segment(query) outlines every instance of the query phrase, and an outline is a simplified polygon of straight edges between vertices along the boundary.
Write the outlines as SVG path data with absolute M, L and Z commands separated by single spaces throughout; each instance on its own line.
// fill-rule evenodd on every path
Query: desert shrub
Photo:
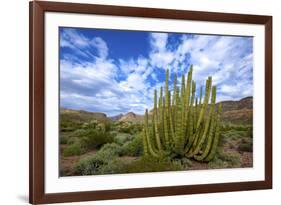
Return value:
M 71 156 L 84 154 L 86 151 L 85 147 L 82 146 L 80 142 L 75 142 L 77 143 L 74 143 L 66 147 L 63 151 L 63 156 L 66 157 Z
M 78 129 L 74 131 L 70 134 L 70 138 L 71 137 L 81 138 L 86 135 L 87 131 L 87 129 Z
M 236 124 L 226 123 L 222 125 L 221 130 L 222 131 L 236 130 L 237 131 L 248 131 L 252 129 L 252 126 L 250 125 Z
M 226 140 L 229 139 L 235 140 L 240 139 L 246 137 L 247 137 L 247 131 L 231 130 L 229 130 L 222 133 L 223 136 Z
M 253 136 L 253 129 L 254 128 L 250 127 L 247 132 L 247 136 L 250 138 L 254 137 Z
M 131 123 L 130 122 L 126 122 L 122 124 L 119 126 L 119 131 L 125 133 L 132 134 L 133 132 L 133 127 Z
M 138 156 L 142 155 L 143 151 L 143 148 L 142 137 L 139 133 L 139 135 L 136 135 L 131 141 L 127 141 L 122 147 L 122 155 L 133 156 Z
M 99 122 L 95 119 L 96 120 L 93 120 L 83 123 L 81 127 L 84 129 L 87 129 L 92 128 L 93 129 L 97 127 L 95 126 L 97 126 Z
M 134 123 L 130 126 L 132 126 L 131 129 L 131 134 L 134 134 L 142 131 L 143 129 L 143 125 L 140 123 Z
M 77 163 L 75 167 L 75 171 L 77 174 L 84 175 L 88 175 L 103 174 L 111 172 L 109 171 L 110 167 L 113 168 L 113 162 L 110 162 L 116 160 L 116 157 L 120 154 L 121 150 L 121 148 L 118 144 L 112 143 L 110 144 L 106 144 L 93 156 L 81 160 Z M 118 164 L 114 166 L 117 171 Z
M 159 157 L 155 158 L 150 156 L 145 156 L 130 162 L 127 162 L 117 157 L 117 151 L 110 151 L 110 147 L 114 147 L 115 150 L 117 146 L 112 144 L 107 146 L 102 150 L 98 152 L 93 156 L 81 160 L 76 164 L 75 169 L 75 173 L 81 175 L 94 175 L 101 174 L 124 173 L 131 173 L 144 172 L 167 171 L 171 171 L 182 170 L 183 166 L 182 168 L 180 161 L 171 161 L 167 158 Z
M 253 147 L 252 138 L 245 138 L 243 139 L 242 139 L 238 147 L 238 151 L 245 152 L 251 152 L 253 151 Z
M 123 171 L 127 173 L 147 172 L 167 171 L 173 171 L 182 170 L 183 168 L 180 163 L 176 161 L 172 161 L 167 158 L 161 157 L 157 157 L 157 158 L 149 156 L 143 156 L 143 157 L 132 162 L 126 165 L 126 170 Z
M 125 173 L 127 164 L 126 162 L 118 158 L 113 158 L 113 159 L 104 164 L 100 168 L 98 172 L 100 174 L 118 174 Z
M 227 166 L 227 162 L 225 162 L 216 156 L 215 156 L 213 160 L 209 162 L 208 163 L 208 167 L 213 169 L 218 168 L 226 168 Z
M 113 138 L 114 134 L 110 133 L 111 132 L 106 131 L 106 127 L 104 123 L 97 123 L 96 119 L 88 123 L 84 123 L 83 125 L 83 129 L 77 129 L 69 136 L 72 137 L 82 138 L 82 139 L 89 148 L 98 148 L 102 146 L 104 144 L 113 142 Z
M 186 169 L 192 167 L 192 161 L 190 159 L 186 158 L 182 158 L 180 162 L 184 169 Z
M 76 174 L 85 175 L 91 175 L 110 174 L 125 173 L 126 169 L 126 163 L 120 159 L 116 158 L 114 158 L 108 161 L 105 160 L 100 158 L 99 156 L 94 156 L 89 158 L 81 160 L 78 163 L 75 167 L 75 170 Z
M 236 153 L 228 153 L 221 151 L 218 154 L 218 158 L 222 160 L 224 162 L 226 162 L 228 167 L 236 166 L 240 165 L 240 155 Z
M 94 125 L 86 125 L 89 123 L 84 123 L 84 125 L 82 126 L 86 127 L 88 126 L 88 128 L 82 129 L 78 129 L 73 132 L 70 136 L 70 138 L 74 141 L 79 138 L 82 144 L 89 149 L 99 148 L 104 144 L 113 142 L 113 134 L 104 130 L 97 128 L 99 124 L 97 124 L 96 128 L 90 128 L 90 126 L 94 126 Z M 95 124 L 95 121 L 91 123 L 94 124 Z
M 215 169 L 224 168 L 239 167 L 241 164 L 240 158 L 240 154 L 236 153 L 234 153 L 224 152 L 222 148 L 219 148 L 213 160 L 211 160 L 208 164 L 209 168 L 217 168 Z
M 63 136 L 63 135 L 59 137 L 59 143 L 62 144 L 67 144 L 68 143 L 68 139 L 70 139 L 66 136 Z
M 115 139 L 119 133 L 116 131 L 114 130 L 112 130 L 108 132 L 115 138 L 113 139 Z
M 128 122 L 115 122 L 114 125 L 116 131 L 123 133 L 134 134 L 141 131 L 143 127 L 144 126 L 140 123 Z
M 73 131 L 77 129 L 81 126 L 81 123 L 72 121 L 70 120 L 61 119 L 60 122 L 60 131 L 64 132 L 68 132 Z
M 230 138 L 224 134 L 221 134 L 221 138 L 219 142 L 219 146 L 221 147 L 231 139 L 232 138 Z
M 98 174 L 101 167 L 102 166 L 106 163 L 104 160 L 96 156 L 92 156 L 85 159 L 80 160 L 75 166 L 75 173 L 81 175 L 93 175 Z
M 91 120 L 83 123 L 81 126 L 82 129 L 95 129 L 101 131 L 110 131 L 111 127 L 111 126 L 110 122 L 99 122 L 98 120 L 94 119 L 95 120 Z
M 241 144 L 238 146 L 238 150 L 242 152 L 252 152 L 252 145 L 248 144 Z
M 229 142 L 229 148 L 231 149 L 235 149 L 236 146 L 235 145 L 233 142 Z
M 85 130 L 87 131 L 83 133 L 83 137 L 82 137 L 81 141 L 88 149 L 92 149 L 99 148 L 103 145 L 107 143 L 109 143 L 113 142 L 113 135 L 108 132 L 100 131 L 93 129 L 88 129 L 90 130 Z
M 75 137 L 69 137 L 67 143 L 69 145 L 76 143 L 79 141 L 79 138 Z
M 114 142 L 118 144 L 122 145 L 128 141 L 132 139 L 132 135 L 125 133 L 118 133 L 114 138 Z
M 234 129 L 238 131 L 248 131 L 250 128 L 250 126 L 245 125 L 247 126 L 241 125 L 237 125 L 233 127 L 235 128 Z
M 102 158 L 106 159 L 107 162 L 109 159 L 117 156 L 120 155 L 120 154 L 122 150 L 121 151 L 121 146 L 115 143 L 109 143 L 111 144 L 106 144 L 95 154 Z

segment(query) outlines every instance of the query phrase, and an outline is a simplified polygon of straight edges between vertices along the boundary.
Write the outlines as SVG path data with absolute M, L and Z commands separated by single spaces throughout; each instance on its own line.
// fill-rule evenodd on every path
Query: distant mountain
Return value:
M 109 118 L 114 121 L 117 121 L 125 115 L 122 114 L 120 114 L 115 116 L 109 117 Z
M 248 97 L 244 98 L 240 99 L 242 100 L 236 101 L 223 101 L 217 104 L 222 104 L 223 109 L 222 107 L 223 112 L 234 110 L 249 109 L 253 109 L 253 97 Z
M 224 101 L 216 104 L 222 104 L 222 120 L 225 122 L 238 123 L 242 123 L 251 124 L 253 119 L 253 97 L 247 97 L 237 101 Z
M 60 118 L 63 120 L 69 120 L 79 122 L 83 122 L 96 119 L 97 120 L 102 122 L 106 122 L 111 121 L 111 119 L 107 117 L 107 115 L 103 113 L 99 112 L 89 112 L 81 110 L 74 110 L 62 108 L 60 110 Z
M 251 124 L 253 119 L 253 97 L 247 97 L 237 101 L 223 101 L 216 104 L 223 104 L 222 113 L 222 120 L 225 122 L 236 123 L 240 123 Z M 125 114 L 121 114 L 111 117 L 107 117 L 107 115 L 103 113 L 99 112 L 89 112 L 81 110 L 75 110 L 60 108 L 60 118 L 62 119 L 74 121 L 78 121 L 82 122 L 91 120 L 95 119 L 104 122 L 112 121 L 129 122 L 142 122 L 144 118 L 144 115 L 138 115 L 133 112 L 129 112 Z M 153 109 L 149 113 L 150 118 L 153 113 Z
M 142 115 L 138 115 L 133 112 L 128 112 L 128 113 L 122 116 L 118 121 L 123 122 L 130 122 L 128 121 L 133 122 L 141 122 L 144 118 L 144 116 Z

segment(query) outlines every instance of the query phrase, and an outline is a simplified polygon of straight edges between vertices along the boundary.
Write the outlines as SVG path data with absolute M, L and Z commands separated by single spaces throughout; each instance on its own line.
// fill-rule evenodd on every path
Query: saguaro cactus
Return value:
M 199 96 L 196 96 L 196 84 L 192 79 L 193 66 L 191 65 L 187 76 L 182 75 L 182 80 L 180 88 L 177 87 L 177 75 L 174 76 L 174 82 L 173 91 L 169 91 L 169 70 L 166 71 L 166 79 L 163 95 L 163 89 L 161 86 L 159 100 L 157 97 L 157 89 L 154 93 L 154 104 L 152 122 L 149 123 L 147 109 L 145 112 L 144 128 L 143 132 L 144 154 L 156 156 L 164 152 L 173 153 L 173 156 L 192 158 L 199 161 L 209 161 L 213 159 L 219 142 L 220 132 L 220 122 L 221 104 L 216 110 L 216 86 L 212 86 L 212 78 L 208 77 L 206 81 L 205 95 L 203 100 L 203 90 L 201 86 Z M 212 102 L 209 104 L 210 97 Z

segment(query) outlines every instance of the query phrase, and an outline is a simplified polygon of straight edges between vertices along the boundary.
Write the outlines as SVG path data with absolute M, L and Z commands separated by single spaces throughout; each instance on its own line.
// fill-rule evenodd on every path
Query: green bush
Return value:
M 122 155 L 131 156 L 138 156 L 142 155 L 143 151 L 143 148 L 142 137 L 139 133 L 139 135 L 136 135 L 132 140 L 125 143 L 122 147 Z
M 63 151 L 63 156 L 66 157 L 71 156 L 84 154 L 86 151 L 86 149 L 80 144 L 82 143 L 77 142 L 75 143 L 74 143 L 66 147 Z
M 247 136 L 250 138 L 253 138 L 253 129 L 254 128 L 250 127 L 247 132 Z
M 245 125 L 241 124 L 237 125 L 238 124 L 225 123 L 227 124 L 223 124 L 221 128 L 222 131 L 236 130 L 237 131 L 247 131 L 252 130 L 252 126 L 250 125 Z
M 183 168 L 179 162 L 169 160 L 168 158 L 160 157 L 154 158 L 156 157 L 147 156 L 143 156 L 143 157 L 134 161 L 133 161 L 127 165 L 126 166 L 126 170 L 124 170 L 125 173 L 129 173 L 148 172 L 167 171 L 173 171 L 182 170 Z
M 133 127 L 131 122 L 121 122 L 123 123 L 119 124 L 118 129 L 119 132 L 128 133 L 128 134 L 132 134 L 133 130 Z
M 89 129 L 84 132 L 81 141 L 88 149 L 94 149 L 99 148 L 103 145 L 107 143 L 109 143 L 113 142 L 114 139 L 113 135 L 108 132 L 100 131 L 93 129 Z
M 241 144 L 238 146 L 238 150 L 242 152 L 252 152 L 252 145 L 248 144 Z
M 238 151 L 245 152 L 251 152 L 253 151 L 253 147 L 252 138 L 245 138 L 243 139 L 242 139 L 238 147 Z
M 246 131 L 230 130 L 228 131 L 223 132 L 222 136 L 223 135 L 226 139 L 231 139 L 235 140 L 240 139 L 248 136 L 247 135 L 248 132 Z
M 68 142 L 68 137 L 67 136 L 63 136 L 63 135 L 59 137 L 59 143 L 62 144 L 67 144 Z
M 213 160 L 208 163 L 209 168 L 217 168 L 215 169 L 224 168 L 239 167 L 241 164 L 240 158 L 240 154 L 236 153 L 234 153 L 224 152 L 222 148 L 219 148 L 217 151 L 216 155 Z
M 100 168 L 98 173 L 101 174 L 118 174 L 125 173 L 127 164 L 126 162 L 118 158 L 113 158 L 113 159 L 104 164 Z
M 108 173 L 109 171 L 109 167 L 114 167 L 113 162 L 110 161 L 116 160 L 116 157 L 120 154 L 121 150 L 120 146 L 114 143 L 110 143 L 112 144 L 105 144 L 95 155 L 79 161 L 75 167 L 75 171 L 77 174 L 84 175 L 91 175 Z M 120 165 L 116 165 L 116 167 L 118 166 Z
M 70 134 L 70 137 L 81 138 L 87 134 L 87 129 L 78 129 L 74 131 Z
M 99 171 L 100 169 L 106 162 L 102 159 L 96 156 L 92 156 L 85 159 L 80 160 L 75 166 L 75 173 L 81 175 L 92 175 L 99 174 Z
M 240 155 L 237 153 L 228 153 L 221 151 L 218 154 L 218 158 L 222 160 L 222 161 L 227 163 L 228 167 L 236 166 L 240 165 L 241 161 L 240 163 Z
M 70 120 L 61 119 L 60 122 L 60 131 L 63 132 L 68 132 L 73 131 L 77 129 L 81 126 L 81 123 L 72 121 Z
M 114 142 L 118 144 L 122 145 L 128 141 L 132 139 L 132 135 L 131 134 L 123 133 L 118 133 L 114 138 Z M 114 132 L 113 134 L 115 134 Z
M 75 167 L 75 170 L 76 174 L 83 175 L 92 175 L 111 174 L 125 173 L 126 169 L 126 162 L 122 161 L 121 159 L 115 158 L 112 159 L 108 161 L 105 160 L 100 158 L 99 156 L 94 156 L 87 159 L 84 159 L 80 161 L 79 162 Z
M 111 144 L 106 144 L 95 154 L 102 158 L 106 160 L 107 161 L 108 161 L 112 158 L 120 155 L 120 154 L 122 150 L 121 151 L 121 146 L 115 143 L 109 143 Z
M 79 142 L 80 139 L 77 137 L 69 137 L 68 141 L 67 142 L 68 146 L 69 145 Z
M 140 123 L 128 122 L 115 122 L 114 125 L 115 130 L 122 133 L 133 134 L 140 132 L 141 132 L 141 131 L 143 127 L 144 126 Z
M 161 157 L 153 158 L 155 157 L 145 156 L 140 158 L 129 162 L 117 157 L 120 151 L 120 146 L 114 143 L 111 144 L 107 144 L 100 149 L 95 155 L 81 160 L 76 164 L 75 169 L 75 173 L 81 175 L 91 175 L 121 173 L 129 173 L 144 172 L 167 171 L 171 171 L 182 170 L 183 168 L 180 161 L 172 161 L 165 157 Z
M 192 161 L 190 159 L 186 158 L 182 158 L 180 162 L 184 169 L 186 169 L 192 167 Z
M 227 164 L 228 166 L 227 162 L 225 162 L 216 156 L 215 156 L 212 161 L 208 162 L 208 167 L 212 169 L 225 168 L 227 168 Z
M 95 129 L 101 131 L 110 131 L 111 127 L 111 123 L 107 122 L 99 122 L 98 120 L 94 119 L 95 120 L 91 120 L 83 123 L 81 126 L 82 129 Z
M 85 129 L 94 128 L 92 129 L 97 128 L 95 127 L 99 124 L 98 120 L 94 119 L 96 120 L 92 120 L 88 122 L 83 123 L 81 127 L 84 129 Z

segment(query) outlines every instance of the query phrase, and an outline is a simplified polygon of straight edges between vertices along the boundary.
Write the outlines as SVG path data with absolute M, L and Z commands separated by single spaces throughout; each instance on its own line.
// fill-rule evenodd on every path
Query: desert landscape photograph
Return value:
M 236 36 L 212 35 L 188 33 L 177 33 L 81 28 L 59 27 L 59 48 L 60 86 L 59 139 L 59 173 L 61 177 L 72 176 L 118 174 L 218 169 L 253 168 L 253 36 Z

